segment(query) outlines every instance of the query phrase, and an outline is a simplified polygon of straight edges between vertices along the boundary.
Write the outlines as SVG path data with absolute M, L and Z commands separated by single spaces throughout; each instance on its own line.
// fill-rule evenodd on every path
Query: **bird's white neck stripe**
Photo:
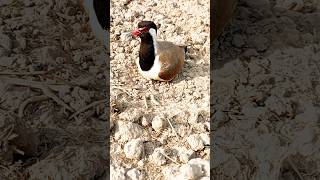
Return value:
M 156 30 L 154 28 L 150 28 L 149 31 L 150 35 L 152 36 L 154 48 L 155 50 L 155 54 L 157 54 L 157 50 L 158 44 L 157 45 L 157 40 L 156 36 L 157 38 Z

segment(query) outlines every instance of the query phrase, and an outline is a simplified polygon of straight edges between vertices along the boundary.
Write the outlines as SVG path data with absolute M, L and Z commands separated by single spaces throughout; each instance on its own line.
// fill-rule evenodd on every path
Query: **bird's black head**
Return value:
M 157 27 L 155 23 L 151 21 L 142 21 L 138 23 L 138 28 L 132 31 L 132 35 L 135 36 L 139 36 L 139 37 L 144 34 L 149 32 L 150 29 L 154 29 L 157 33 Z

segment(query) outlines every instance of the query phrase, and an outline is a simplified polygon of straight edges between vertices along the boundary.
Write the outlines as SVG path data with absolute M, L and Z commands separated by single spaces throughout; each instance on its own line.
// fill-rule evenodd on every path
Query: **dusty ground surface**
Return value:
M 304 179 L 320 179 L 319 139 L 320 131 L 319 127 L 320 103 L 320 68 L 320 16 L 319 1 L 305 0 L 263 0 L 255 1 L 241 0 L 232 23 L 217 42 L 214 56 L 218 57 L 215 62 L 215 67 L 212 71 L 213 87 L 212 93 L 213 117 L 213 127 L 212 131 L 214 157 L 211 175 L 215 179 L 277 179 L 281 180 Z
M 106 166 L 108 162 L 106 158 L 106 136 L 107 132 L 104 100 L 106 96 L 105 90 L 106 54 L 102 45 L 95 40 L 88 25 L 88 17 L 83 8 L 75 1 L 65 0 L 36 1 L 32 0 L 0 0 L 0 7 L 0 112 L 0 179 L 62 179 L 99 179 L 106 175 Z
M 203 169 L 209 166 L 209 83 L 210 77 L 209 64 L 209 0 L 198 1 L 194 0 L 182 1 L 131 1 L 126 5 L 126 1 L 111 1 L 111 78 L 111 119 L 112 123 L 111 142 L 111 179 L 167 179 L 179 177 L 183 179 L 192 176 L 208 178 L 208 169 Z M 138 58 L 139 40 L 132 38 L 130 33 L 141 20 L 153 20 L 158 26 L 158 39 L 170 41 L 175 43 L 188 45 L 189 55 L 186 60 L 183 71 L 176 79 L 169 83 L 153 82 L 142 78 L 134 62 Z M 188 160 L 198 158 L 198 165 L 190 165 L 193 161 Z M 186 174 L 187 169 L 195 174 Z M 205 165 L 199 165 L 200 161 Z

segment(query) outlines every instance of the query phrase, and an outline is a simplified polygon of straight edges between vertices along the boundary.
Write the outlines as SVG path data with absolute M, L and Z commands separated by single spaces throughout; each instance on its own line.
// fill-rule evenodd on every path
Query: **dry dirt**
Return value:
M 320 54 L 320 7 L 319 1 L 305 0 L 240 0 L 233 20 L 224 33 L 215 44 L 215 52 L 212 56 L 217 57 L 212 71 L 213 89 L 211 94 L 213 109 L 213 117 L 212 121 L 213 155 L 211 176 L 215 179 L 236 179 L 241 180 L 253 179 L 266 180 L 270 179 L 289 180 L 300 179 L 311 180 L 320 179 L 320 158 L 319 154 L 320 142 L 319 116 L 320 112 L 320 70 L 319 66 Z
M 65 0 L 47 0 L 43 1 L 29 0 L 0 0 L 0 119 L 0 179 L 8 180 L 35 179 L 105 179 L 107 163 L 107 120 L 104 102 L 107 102 L 105 72 L 106 74 L 106 55 L 105 50 L 101 43 L 96 41 L 88 24 L 88 17 L 83 8 L 77 1 Z
M 209 44 L 209 0 L 150 1 L 111 1 L 111 72 L 110 76 L 111 84 L 111 121 L 112 126 L 111 139 L 111 178 L 118 179 L 154 179 L 175 178 L 174 173 L 165 175 L 164 170 L 173 171 L 187 163 L 189 159 L 198 158 L 209 160 L 209 83 L 210 79 Z M 174 42 L 176 44 L 188 45 L 188 52 L 183 71 L 176 79 L 169 83 L 153 81 L 145 79 L 139 74 L 135 61 L 138 57 L 138 52 L 140 44 L 139 39 L 132 38 L 130 33 L 141 20 L 153 20 L 158 26 L 158 39 Z M 193 151 L 187 138 L 195 146 Z M 133 152 L 126 151 L 126 147 L 130 147 Z M 184 155 L 185 151 L 189 151 L 190 155 Z M 200 176 L 207 177 L 209 173 Z M 183 152 L 178 152 L 181 147 Z M 205 161 L 209 165 L 210 161 Z

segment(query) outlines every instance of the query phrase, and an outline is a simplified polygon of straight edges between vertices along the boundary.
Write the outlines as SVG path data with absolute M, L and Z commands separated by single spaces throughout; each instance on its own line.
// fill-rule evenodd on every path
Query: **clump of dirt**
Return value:
M 106 167 L 108 162 L 106 147 L 107 124 L 105 114 L 106 91 L 105 84 L 105 74 L 107 55 L 101 43 L 97 41 L 91 31 L 88 21 L 88 16 L 80 2 L 68 0 L 39 1 L 33 0 L 24 1 L 20 0 L 5 0 L 0 2 L 0 97 L 1 101 L 0 108 L 0 179 L 57 179 L 57 176 L 63 176 L 69 179 L 91 179 L 106 176 Z
M 281 180 L 292 179 L 319 179 L 319 133 L 318 125 L 319 117 L 319 83 L 320 71 L 319 67 L 320 47 L 319 43 L 320 23 L 319 19 L 320 11 L 318 1 L 300 1 L 292 0 L 256 1 L 240 0 L 233 20 L 216 44 L 216 59 L 212 73 L 214 91 L 211 96 L 213 105 L 213 141 L 218 143 L 213 147 L 215 152 L 212 167 L 212 177 L 222 179 L 277 179 Z
M 112 123 L 111 146 L 111 178 L 118 179 L 151 179 L 156 178 L 164 179 L 198 177 L 208 178 L 209 174 L 201 163 L 209 165 L 209 83 L 210 79 L 209 42 L 209 1 L 190 0 L 186 1 L 148 1 L 111 1 L 111 75 L 111 119 Z M 171 82 L 155 82 L 145 79 L 139 74 L 135 62 L 138 57 L 140 41 L 131 37 L 130 33 L 141 20 L 152 20 L 158 27 L 158 39 L 174 42 L 179 45 L 188 45 L 188 52 L 184 68 L 177 78 Z M 188 162 L 199 157 L 202 160 L 196 161 Z

